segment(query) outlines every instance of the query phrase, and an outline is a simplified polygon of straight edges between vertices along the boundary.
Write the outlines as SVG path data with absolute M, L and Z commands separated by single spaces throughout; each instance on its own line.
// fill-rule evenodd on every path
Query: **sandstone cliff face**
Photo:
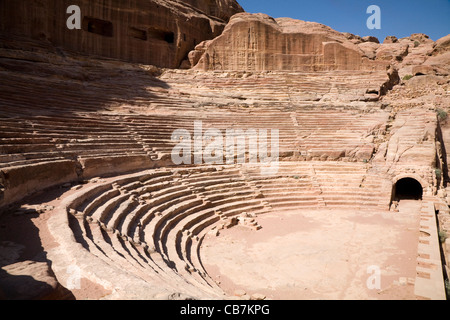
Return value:
M 382 44 L 365 41 L 357 36 L 352 35 L 347 37 L 356 44 L 366 57 L 374 61 L 385 61 L 398 70 L 401 78 L 407 75 L 411 76 L 428 74 L 431 75 L 447 75 L 449 72 L 448 68 L 450 35 L 445 36 L 435 42 L 426 35 L 417 33 L 404 38 L 398 39 L 393 36 L 387 37 Z
M 433 51 L 432 54 L 435 55 L 436 55 L 448 52 L 450 49 L 450 34 L 448 34 L 448 35 L 441 38 L 436 41 L 433 47 Z
M 211 16 L 216 17 L 225 21 L 228 21 L 233 14 L 244 11 L 240 5 L 236 1 L 232 0 L 184 0 L 183 2 Z M 177 3 L 179 1 L 169 1 L 167 2 L 173 2 Z
M 83 0 L 75 2 L 67 0 L 49 0 L 41 1 L 17 0 L 17 1 L 0 1 L 0 31 L 29 36 L 35 39 L 46 40 L 57 46 L 78 52 L 140 63 L 155 65 L 159 67 L 178 68 L 189 52 L 199 43 L 207 39 L 212 39 L 221 33 L 228 19 L 234 14 L 243 10 L 235 0 L 195 0 L 181 1 L 159 0 L 138 0 L 122 1 L 114 0 L 98 2 Z M 68 6 L 76 4 L 81 8 L 82 30 L 69 30 L 66 26 L 66 22 L 70 15 L 66 13 Z
M 363 55 L 362 50 L 340 33 L 326 26 L 316 23 L 284 18 L 274 19 L 264 14 L 239 13 L 233 16 L 222 34 L 213 40 L 199 44 L 189 56 L 191 64 L 198 69 L 209 70 L 249 70 L 253 71 L 274 70 L 313 71 L 348 70 L 385 70 L 387 64 L 382 61 L 372 61 Z

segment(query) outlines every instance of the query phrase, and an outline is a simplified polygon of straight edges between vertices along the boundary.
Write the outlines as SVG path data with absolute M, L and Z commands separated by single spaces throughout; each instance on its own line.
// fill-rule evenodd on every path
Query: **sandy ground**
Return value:
M 227 293 L 232 294 L 238 290 L 246 292 L 250 295 L 256 293 L 264 294 L 270 299 L 396 299 L 417 299 L 414 295 L 414 285 L 418 239 L 420 202 L 412 201 L 402 201 L 399 206 L 400 212 L 370 212 L 346 210 L 320 210 L 279 212 L 259 216 L 257 220 L 263 229 L 256 231 L 239 226 L 221 231 L 219 236 L 209 235 L 205 238 L 201 252 L 202 261 L 207 271 L 221 286 Z

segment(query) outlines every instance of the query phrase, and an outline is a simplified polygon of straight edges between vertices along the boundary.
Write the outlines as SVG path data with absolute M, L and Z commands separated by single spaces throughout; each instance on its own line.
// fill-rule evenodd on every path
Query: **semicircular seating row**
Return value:
M 195 295 L 200 290 L 210 295 L 221 295 L 221 290 L 217 285 L 205 272 L 200 261 L 199 250 L 202 238 L 209 228 L 238 214 L 243 210 L 261 213 L 267 211 L 260 199 L 255 199 L 255 193 L 240 175 L 239 170 L 231 168 L 219 171 L 212 168 L 171 171 L 167 170 L 155 170 L 94 187 L 84 192 L 69 206 L 70 218 L 70 226 L 77 240 L 86 250 L 105 261 L 122 267 L 145 281 L 154 282 L 156 277 L 175 290 L 185 289 L 187 294 Z M 188 290 L 193 284 L 196 289 Z
M 132 276 L 148 283 L 157 283 L 174 292 L 181 292 L 194 297 L 202 296 L 223 297 L 223 292 L 219 286 L 205 271 L 201 258 L 202 239 L 210 232 L 236 224 L 239 216 L 256 217 L 260 214 L 292 209 L 315 209 L 329 207 L 356 205 L 354 201 L 373 207 L 383 202 L 383 196 L 374 197 L 375 183 L 372 189 L 369 184 L 361 188 L 361 177 L 368 172 L 364 164 L 354 163 L 342 168 L 342 163 L 326 168 L 318 162 L 315 169 L 308 163 L 281 163 L 278 174 L 269 178 L 261 176 L 257 167 L 237 166 L 216 166 L 169 169 L 155 169 L 123 177 L 117 177 L 108 182 L 82 188 L 67 206 L 69 226 L 76 240 L 87 251 L 98 259 L 127 271 Z M 321 171 L 338 173 L 343 183 L 334 190 L 336 200 L 321 187 L 318 179 Z M 339 198 L 350 194 L 352 198 L 340 203 Z
M 170 155 L 175 143 L 170 139 L 174 129 L 185 129 L 194 135 L 194 124 L 200 114 L 194 114 L 189 116 L 175 115 L 170 117 L 154 115 L 127 116 L 102 115 L 100 120 L 96 114 L 86 114 L 82 115 L 0 118 L 0 168 L 66 159 L 101 157 L 120 155 L 148 156 L 155 158 L 162 154 Z M 337 110 L 323 110 L 315 109 L 292 112 L 262 112 L 256 115 L 251 113 L 209 113 L 208 118 L 203 119 L 204 131 L 212 127 L 220 130 L 225 135 L 227 129 L 243 129 L 268 130 L 269 136 L 272 129 L 279 129 L 279 144 L 280 156 L 288 156 L 298 152 L 318 158 L 322 155 L 333 160 L 344 157 L 350 158 L 354 156 L 350 151 L 366 148 L 374 143 L 366 138 L 377 134 L 376 129 L 386 123 L 388 115 L 385 111 L 362 116 L 360 112 Z

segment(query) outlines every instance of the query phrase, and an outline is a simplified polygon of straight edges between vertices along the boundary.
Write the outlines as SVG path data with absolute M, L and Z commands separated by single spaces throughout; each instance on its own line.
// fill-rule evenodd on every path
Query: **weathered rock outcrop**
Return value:
M 231 16 L 238 12 L 243 12 L 242 8 L 237 1 L 231 0 L 184 0 L 183 2 L 188 4 L 205 13 L 214 17 L 216 17 L 225 21 L 229 20 Z M 166 2 L 172 2 L 176 4 L 180 2 L 174 0 L 169 0 Z
M 257 71 L 268 70 L 319 71 L 342 70 L 386 70 L 386 63 L 379 61 L 372 61 L 363 55 L 362 51 L 343 34 L 321 24 L 285 18 L 274 19 L 264 14 L 238 13 L 231 18 L 222 35 L 212 40 L 199 44 L 189 56 L 191 64 L 198 69 L 209 70 L 253 70 Z
M 436 55 L 444 53 L 449 51 L 450 49 L 450 34 L 448 35 L 443 37 L 437 40 L 434 45 L 434 49 L 432 53 L 434 55 Z
M 0 270 L 0 300 L 74 300 L 72 294 L 58 282 L 54 276 L 48 263 L 44 262 L 30 261 L 23 261 L 3 266 Z
M 81 8 L 82 30 L 68 30 L 66 22 L 70 15 L 66 13 L 68 7 L 74 3 L 68 0 L 52 0 L 40 1 L 18 0 L 0 2 L 0 30 L 9 33 L 14 33 L 48 41 L 55 45 L 66 49 L 89 54 L 135 62 L 155 65 L 161 67 L 178 68 L 189 52 L 199 43 L 205 40 L 214 38 L 221 33 L 228 19 L 234 14 L 243 10 L 235 0 L 209 0 L 193 1 L 147 0 L 97 2 L 85 0 L 81 0 L 76 3 Z
M 405 44 L 397 43 L 383 43 L 377 51 L 376 58 L 377 60 L 394 61 L 402 61 L 404 57 L 408 55 L 408 53 L 409 45 Z
M 398 43 L 398 38 L 394 36 L 387 36 L 383 42 L 383 44 L 392 43 Z
M 434 42 L 423 34 L 414 34 L 409 37 L 400 39 L 399 43 L 389 44 L 390 46 L 397 45 L 408 45 L 408 53 L 403 59 L 390 62 L 398 71 L 399 75 L 402 80 L 401 85 L 395 87 L 387 96 L 383 97 L 383 101 L 398 109 L 417 107 L 418 108 L 422 107 L 439 110 L 447 110 L 450 100 L 449 92 L 450 58 L 450 47 L 444 45 L 450 36 L 446 36 Z
M 426 35 L 421 33 L 417 33 L 404 38 L 398 39 L 394 36 L 388 36 L 382 44 L 368 41 L 364 42 L 362 38 L 350 34 L 346 34 L 347 38 L 357 45 L 359 49 L 363 52 L 364 56 L 375 61 L 384 61 L 399 70 L 399 77 L 429 74 L 445 75 L 449 72 L 447 68 L 450 54 L 449 51 L 450 36 L 448 35 L 439 39 L 435 42 Z

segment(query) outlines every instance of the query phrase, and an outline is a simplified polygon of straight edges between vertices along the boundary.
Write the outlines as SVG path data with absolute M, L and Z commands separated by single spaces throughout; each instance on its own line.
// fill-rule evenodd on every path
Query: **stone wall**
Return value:
M 178 68 L 187 55 L 199 42 L 219 36 L 227 21 L 233 14 L 243 10 L 235 0 L 192 0 L 186 1 L 132 0 L 124 1 L 112 0 L 106 1 L 72 0 L 7 0 L 0 2 L 0 31 L 28 36 L 50 42 L 65 49 L 84 53 L 134 62 L 155 65 L 159 67 Z M 65 12 L 70 5 L 77 5 L 81 8 L 82 30 L 69 30 L 66 26 L 67 19 L 71 16 Z

